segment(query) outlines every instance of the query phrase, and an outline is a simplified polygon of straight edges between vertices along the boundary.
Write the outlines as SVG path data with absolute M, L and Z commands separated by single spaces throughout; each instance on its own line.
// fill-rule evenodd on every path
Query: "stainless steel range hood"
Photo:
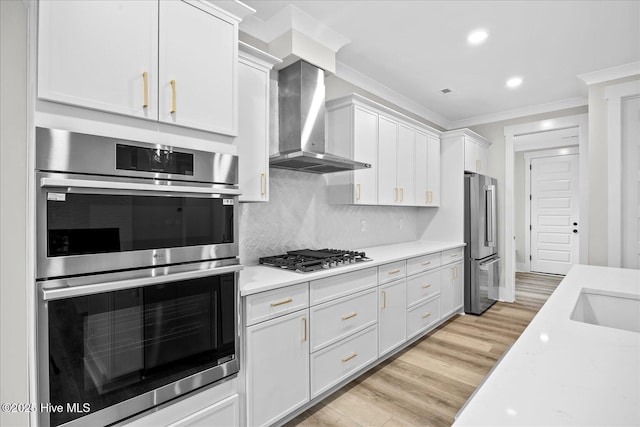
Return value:
M 324 71 L 304 61 L 301 60 L 279 71 L 279 154 L 271 157 L 270 162 L 271 167 L 321 174 L 359 169 L 370 168 L 370 164 L 360 162 L 330 154 L 325 152 L 325 98 Z

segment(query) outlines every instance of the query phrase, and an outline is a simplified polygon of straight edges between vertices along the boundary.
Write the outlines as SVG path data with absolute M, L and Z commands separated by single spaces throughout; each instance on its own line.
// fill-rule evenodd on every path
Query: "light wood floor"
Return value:
M 292 420 L 286 426 L 451 426 L 455 415 L 501 356 L 516 340 L 551 294 L 563 277 L 523 273 L 518 273 L 516 277 L 516 303 L 497 303 L 481 316 L 468 315 L 458 316 L 439 327 L 426 337 L 359 377 L 337 392 Z

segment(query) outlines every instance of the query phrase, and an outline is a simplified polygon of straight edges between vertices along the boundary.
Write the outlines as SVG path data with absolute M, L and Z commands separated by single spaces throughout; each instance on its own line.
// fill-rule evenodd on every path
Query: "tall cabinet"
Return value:
M 238 76 L 239 85 L 238 98 L 239 112 L 238 135 L 234 142 L 238 149 L 239 161 L 239 182 L 242 195 L 238 198 L 242 202 L 269 202 L 269 127 L 270 71 L 274 65 L 281 62 L 278 58 L 261 51 L 245 43 L 239 42 Z

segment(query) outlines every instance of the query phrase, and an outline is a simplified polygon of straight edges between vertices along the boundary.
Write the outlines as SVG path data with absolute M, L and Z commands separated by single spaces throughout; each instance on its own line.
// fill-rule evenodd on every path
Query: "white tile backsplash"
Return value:
M 319 249 L 328 247 L 343 249 L 355 249 L 371 246 L 404 242 L 418 239 L 418 220 L 419 208 L 411 207 L 329 205 L 328 200 L 327 184 L 325 175 L 321 175 L 271 168 L 270 173 L 270 201 L 265 203 L 240 203 L 240 252 L 241 262 L 246 265 L 258 264 L 258 257 L 281 254 L 289 250 L 308 248 Z M 365 230 L 361 231 L 363 219 L 365 223 Z

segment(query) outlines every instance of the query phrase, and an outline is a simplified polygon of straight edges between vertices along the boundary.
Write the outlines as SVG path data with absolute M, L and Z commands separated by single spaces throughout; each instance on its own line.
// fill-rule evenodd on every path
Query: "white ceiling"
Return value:
M 477 122 L 509 112 L 532 111 L 530 107 L 546 104 L 545 110 L 586 104 L 587 86 L 577 75 L 640 61 L 640 1 L 417 1 L 277 1 L 251 0 L 243 2 L 257 10 L 252 20 L 266 21 L 290 4 L 346 37 L 351 41 L 339 50 L 336 58 L 339 63 L 371 78 L 407 100 L 435 113 L 440 125 Z M 490 36 L 481 46 L 470 46 L 466 39 L 468 34 L 478 28 L 485 28 Z M 507 79 L 516 75 L 523 78 L 523 84 L 518 89 L 509 89 L 504 85 Z M 440 92 L 444 88 L 452 89 L 452 93 L 445 95 Z

